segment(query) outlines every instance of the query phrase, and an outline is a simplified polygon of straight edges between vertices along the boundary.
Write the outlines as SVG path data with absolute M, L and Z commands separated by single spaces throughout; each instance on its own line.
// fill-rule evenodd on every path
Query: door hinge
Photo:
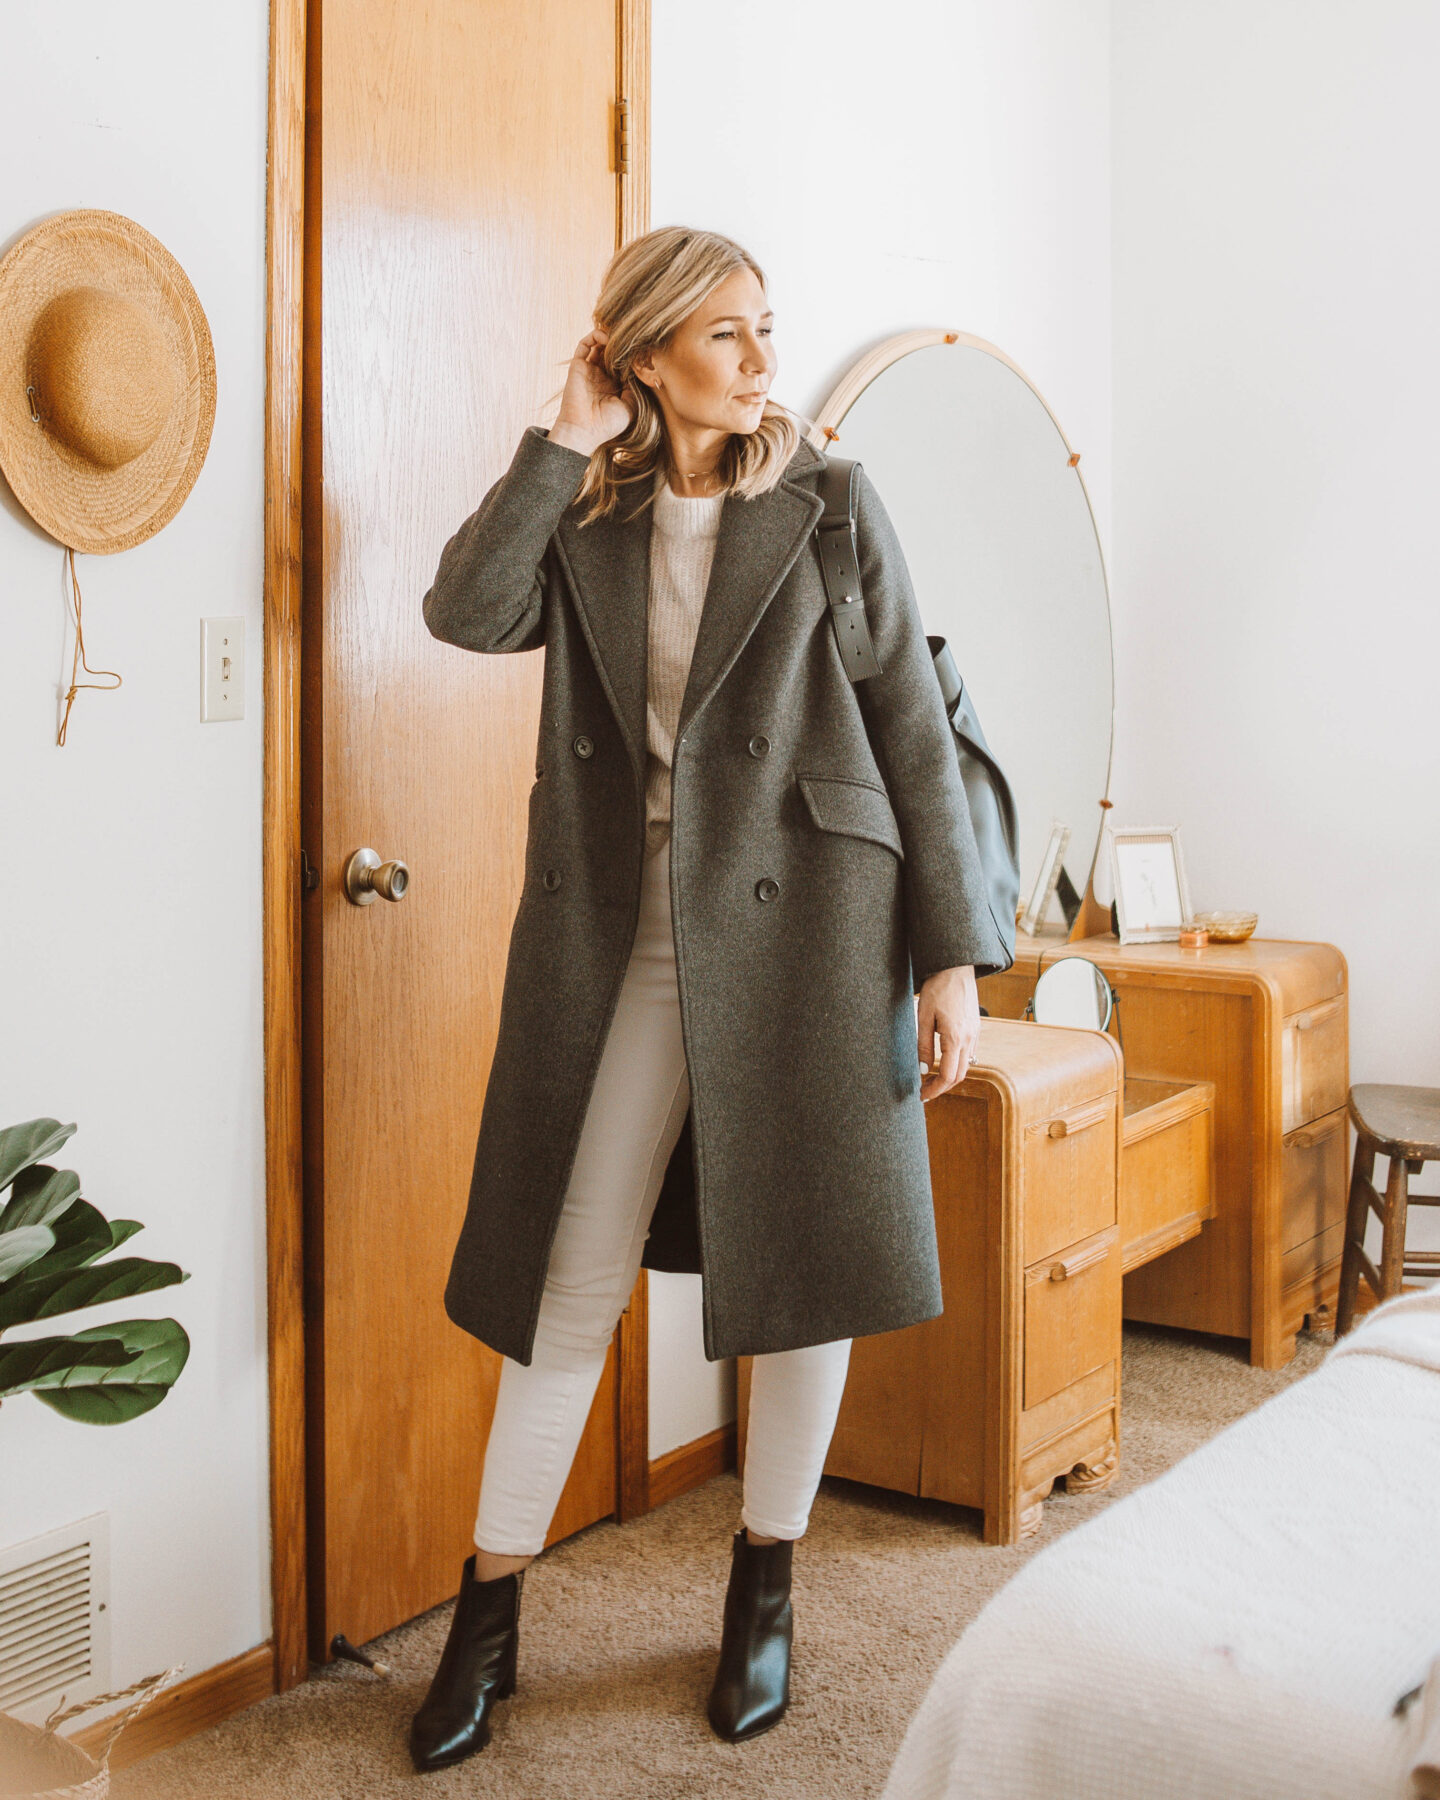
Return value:
M 622 175 L 629 173 L 628 150 L 628 119 L 629 111 L 628 100 L 621 98 L 614 105 L 614 138 L 615 172 Z

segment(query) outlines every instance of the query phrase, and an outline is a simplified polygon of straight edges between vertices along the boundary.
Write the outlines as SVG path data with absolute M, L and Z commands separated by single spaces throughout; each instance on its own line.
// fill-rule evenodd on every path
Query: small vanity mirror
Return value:
M 1111 626 L 1103 558 L 1077 454 L 1036 388 L 998 347 L 960 332 L 933 329 L 909 332 L 879 345 L 845 375 L 820 412 L 811 442 L 862 464 L 890 514 L 911 572 L 926 632 L 946 638 L 990 745 L 1014 790 L 1019 818 L 1021 893 L 1030 894 L 1045 861 L 1053 820 L 1071 829 L 1063 869 L 1081 895 L 1091 874 L 1110 777 L 1113 701 Z
M 1113 1012 L 1113 991 L 1108 980 L 1098 966 L 1084 957 L 1068 956 L 1045 969 L 1037 981 L 1030 1005 L 1036 1023 L 1103 1030 L 1108 1026 Z

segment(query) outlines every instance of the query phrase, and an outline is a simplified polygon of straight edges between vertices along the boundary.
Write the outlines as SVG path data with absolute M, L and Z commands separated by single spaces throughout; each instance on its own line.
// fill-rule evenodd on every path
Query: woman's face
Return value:
M 749 434 L 759 426 L 777 362 L 772 342 L 773 318 L 763 287 L 750 268 L 742 267 L 726 278 L 679 327 L 667 345 L 642 354 L 635 364 L 635 375 L 654 390 L 669 423 L 694 430 Z

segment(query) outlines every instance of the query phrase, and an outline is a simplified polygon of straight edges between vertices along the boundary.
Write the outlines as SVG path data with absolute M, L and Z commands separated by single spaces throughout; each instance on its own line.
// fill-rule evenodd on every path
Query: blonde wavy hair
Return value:
M 629 426 L 594 450 L 576 499 L 592 501 L 581 522 L 587 524 L 614 511 L 624 490 L 640 485 L 643 491 L 631 518 L 652 500 L 655 473 L 673 466 L 659 401 L 633 371 L 643 351 L 666 347 L 679 327 L 720 283 L 741 266 L 750 269 L 765 288 L 763 269 L 745 249 L 720 233 L 669 225 L 649 232 L 623 246 L 609 263 L 594 311 L 594 322 L 606 331 L 605 366 L 633 410 Z M 798 446 L 800 433 L 793 416 L 769 400 L 753 433 L 732 433 L 716 468 L 726 493 L 749 499 L 775 487 Z

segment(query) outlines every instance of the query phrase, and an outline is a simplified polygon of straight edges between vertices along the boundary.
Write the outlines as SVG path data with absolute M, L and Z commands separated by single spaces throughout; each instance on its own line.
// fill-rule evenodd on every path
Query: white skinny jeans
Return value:
M 533 1555 L 541 1550 L 596 1392 L 614 1329 L 633 1289 L 667 1163 L 684 1123 L 690 1096 L 682 1037 L 670 907 L 669 839 L 645 861 L 637 933 L 594 1085 L 550 1258 L 529 1366 L 504 1358 L 483 1471 L 474 1536 L 476 1547 L 496 1555 Z M 804 1535 L 843 1394 L 850 1351 L 849 1339 L 753 1358 L 741 1521 L 757 1536 L 794 1539 Z

